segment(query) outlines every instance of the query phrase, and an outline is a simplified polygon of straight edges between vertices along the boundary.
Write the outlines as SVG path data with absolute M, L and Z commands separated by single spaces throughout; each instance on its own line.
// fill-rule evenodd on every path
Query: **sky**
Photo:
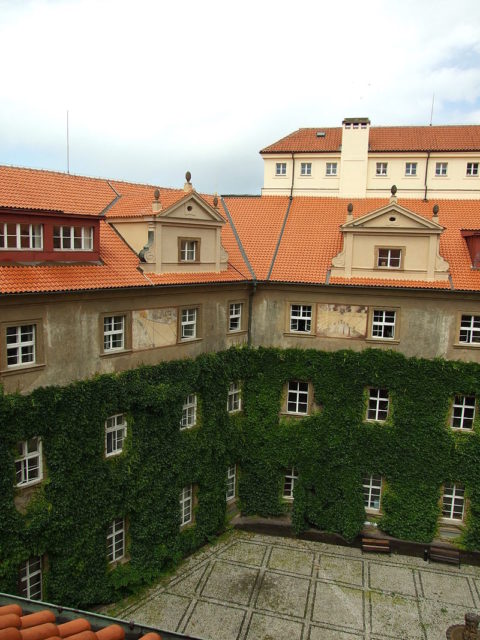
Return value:
M 259 193 L 264 179 L 260 149 L 301 127 L 340 126 L 344 117 L 367 116 L 374 125 L 430 124 L 433 99 L 433 124 L 480 124 L 480 0 L 339 0 L 330 3 L 319 0 L 243 0 L 237 3 L 226 0 L 0 0 L 0 163 L 67 172 L 67 110 L 69 126 L 69 173 L 126 180 L 161 186 L 182 187 L 186 170 L 190 170 L 194 187 L 202 193 Z

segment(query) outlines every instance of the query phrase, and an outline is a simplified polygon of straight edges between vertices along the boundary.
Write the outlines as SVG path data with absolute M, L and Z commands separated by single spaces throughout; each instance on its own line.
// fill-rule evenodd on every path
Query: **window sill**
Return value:
M 315 338 L 317 334 L 310 332 L 303 332 L 297 331 L 299 332 L 292 331 L 288 331 L 290 332 L 284 332 L 284 336 L 289 337 L 296 337 L 311 338 Z
M 454 349 L 455 348 L 478 349 L 480 348 L 480 343 L 458 343 L 458 342 L 453 344 Z
M 381 510 L 368 507 L 369 508 L 365 507 L 365 513 L 369 515 L 374 515 L 378 516 L 381 515 Z
M 466 433 L 471 434 L 475 433 L 473 428 L 467 428 L 455 427 L 451 426 L 450 428 L 453 432 L 460 433 Z
M 17 485 L 15 485 L 15 490 L 19 491 L 23 491 L 25 489 L 29 489 L 42 483 L 43 481 L 43 477 L 33 481 Z
M 285 417 L 298 418 L 309 417 L 310 415 L 310 413 L 295 413 L 282 411 L 281 413 L 280 411 L 280 415 Z
M 237 330 L 228 330 L 226 333 L 226 335 L 233 335 L 231 336 L 246 334 L 248 330 L 244 329 L 239 329 Z
M 37 364 L 29 365 L 27 364 L 23 365 L 19 365 L 12 367 L 0 370 L 0 375 L 6 376 L 36 371 L 45 368 L 46 363 L 41 363 Z
M 132 353 L 132 349 L 122 349 L 124 350 L 109 351 L 101 353 L 100 356 L 101 358 L 114 357 L 131 354 Z
M 464 525 L 464 521 L 459 519 L 452 519 L 443 517 L 439 517 L 439 524 L 448 525 L 453 528 L 462 529 Z
M 176 344 L 178 345 L 185 344 L 189 344 L 199 342 L 203 340 L 203 338 L 184 338 L 179 340 L 178 340 Z
M 399 344 L 400 340 L 399 339 L 379 338 L 368 337 L 364 339 L 366 340 L 366 341 L 371 343 L 390 344 Z

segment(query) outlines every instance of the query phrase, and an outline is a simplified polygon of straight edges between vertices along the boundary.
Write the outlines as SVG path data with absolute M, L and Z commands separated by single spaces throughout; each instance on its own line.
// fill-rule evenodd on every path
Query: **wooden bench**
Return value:
M 386 553 L 391 554 L 390 543 L 389 539 L 379 538 L 374 538 L 362 537 L 362 552 L 371 552 Z
M 460 565 L 460 553 L 458 549 L 439 546 L 430 546 L 429 553 L 429 560 L 451 564 L 453 564 L 459 567 Z

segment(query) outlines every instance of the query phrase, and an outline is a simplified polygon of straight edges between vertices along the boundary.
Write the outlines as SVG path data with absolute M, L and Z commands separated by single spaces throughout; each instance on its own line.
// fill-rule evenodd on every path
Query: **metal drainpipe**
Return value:
M 252 314 L 253 308 L 253 298 L 255 294 L 257 286 L 256 280 L 254 280 L 252 284 L 251 290 L 249 294 L 249 306 L 248 321 L 247 342 L 248 346 L 251 346 L 252 340 L 252 320 L 253 312 Z
M 427 176 L 429 161 L 431 151 L 428 151 L 427 153 L 427 157 L 425 173 L 425 184 L 424 197 L 424 201 L 427 201 L 427 189 L 428 191 L 427 182 Z
M 294 181 L 295 163 L 295 159 L 293 151 L 292 153 L 292 178 L 290 196 L 290 200 L 292 200 L 293 195 Z

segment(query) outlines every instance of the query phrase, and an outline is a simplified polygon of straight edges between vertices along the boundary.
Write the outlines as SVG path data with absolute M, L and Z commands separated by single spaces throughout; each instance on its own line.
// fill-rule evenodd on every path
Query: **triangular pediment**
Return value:
M 225 220 L 215 208 L 209 205 L 209 203 L 195 192 L 190 192 L 181 199 L 172 205 L 156 214 L 156 219 L 172 219 L 178 220 L 216 223 L 224 224 Z
M 433 220 L 428 219 L 396 203 L 389 203 L 388 205 L 347 222 L 340 227 L 344 231 L 356 231 L 392 230 L 400 231 L 441 233 L 445 228 Z

